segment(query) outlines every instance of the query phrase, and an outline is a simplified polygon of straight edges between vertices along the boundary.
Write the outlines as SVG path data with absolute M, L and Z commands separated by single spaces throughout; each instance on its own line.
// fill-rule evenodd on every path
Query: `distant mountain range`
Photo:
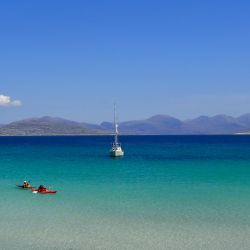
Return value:
M 182 121 L 173 117 L 165 115 L 156 115 L 144 120 L 139 120 L 120 122 L 119 127 L 121 134 L 140 135 L 164 135 L 213 134 L 225 134 L 246 133 L 250 133 L 250 114 L 246 114 L 239 117 L 235 117 L 223 115 L 218 115 L 210 117 L 206 116 L 201 116 L 194 119 Z M 2 123 L 0 126 L 0 135 L 85 135 L 89 134 L 93 135 L 104 134 L 111 134 L 113 130 L 113 123 L 109 122 L 103 122 L 99 124 L 82 123 L 64 119 L 46 116 L 41 118 L 34 118 L 22 120 L 3 125 Z
M 26 119 L 14 122 L 4 125 L 0 125 L 0 135 L 18 135 L 22 136 L 27 135 L 77 135 L 96 134 L 100 134 L 107 133 L 107 131 L 99 131 L 98 126 L 92 125 L 85 123 L 81 123 L 60 118 L 56 118 L 47 116 L 40 118 L 34 118 Z
M 233 134 L 250 130 L 250 114 L 246 114 L 239 117 L 235 117 L 223 115 L 218 115 L 210 117 L 206 116 L 201 116 L 197 118 L 189 120 L 182 121 L 173 117 L 165 115 L 159 115 L 153 116 L 145 120 L 141 120 L 133 121 L 123 122 L 119 125 L 120 131 L 126 134 L 155 134 L 164 135 L 162 134 L 170 135 L 201 134 Z M 110 129 L 112 128 L 112 123 L 103 122 L 105 123 L 100 124 L 101 128 Z

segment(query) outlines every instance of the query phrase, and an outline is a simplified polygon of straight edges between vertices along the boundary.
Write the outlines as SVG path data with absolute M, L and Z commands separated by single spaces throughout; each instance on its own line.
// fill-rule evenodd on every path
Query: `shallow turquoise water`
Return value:
M 202 249 L 221 250 L 250 249 L 250 137 L 244 136 L 145 136 L 141 137 L 121 137 L 125 150 L 125 158 L 113 159 L 107 156 L 112 137 L 0 137 L 0 186 L 2 191 L 0 205 L 0 235 L 1 249 L 104 249 L 172 249 L 195 250 Z M 30 180 L 33 185 L 44 184 L 59 192 L 55 195 L 40 195 L 16 188 L 15 184 L 21 183 L 25 179 Z

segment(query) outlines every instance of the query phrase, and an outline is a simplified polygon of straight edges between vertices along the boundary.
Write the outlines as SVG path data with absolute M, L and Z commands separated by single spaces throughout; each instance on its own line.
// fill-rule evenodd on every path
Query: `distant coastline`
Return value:
M 201 116 L 193 119 L 182 121 L 173 117 L 165 115 L 156 115 L 144 120 L 137 120 L 122 122 L 119 125 L 121 135 L 250 135 L 250 114 L 247 114 L 237 117 L 222 115 L 218 115 L 210 117 L 206 116 Z M 40 118 L 31 118 L 0 125 L 0 136 L 94 136 L 94 135 L 98 136 L 113 135 L 113 122 L 103 122 L 100 124 L 94 124 L 83 122 L 77 122 L 61 118 L 45 116 Z
M 240 133 L 236 133 L 235 135 L 250 135 L 250 132 L 238 132 Z

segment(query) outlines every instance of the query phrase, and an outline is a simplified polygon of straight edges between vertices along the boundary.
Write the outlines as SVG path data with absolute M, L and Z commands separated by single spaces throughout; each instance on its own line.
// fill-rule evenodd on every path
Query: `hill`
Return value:
M 250 114 L 246 114 L 236 118 L 230 116 L 222 115 L 218 115 L 210 117 L 206 116 L 201 116 L 197 118 L 190 120 L 182 121 L 173 117 L 165 115 L 157 115 L 147 119 L 143 120 L 132 121 L 124 122 L 120 123 L 119 127 L 121 132 L 127 134 L 156 134 L 160 135 L 167 134 L 172 135 L 177 134 L 234 134 L 239 132 L 250 128 Z M 112 123 L 105 122 L 101 124 L 101 129 L 112 129 Z
M 239 117 L 235 117 L 223 115 L 218 115 L 210 117 L 206 116 L 201 116 L 194 119 L 183 121 L 167 115 L 156 115 L 144 120 L 138 120 L 122 122 L 119 125 L 120 134 L 143 135 L 161 135 L 206 134 L 234 134 L 242 132 L 245 133 L 249 133 L 250 129 L 250 114 L 246 114 Z M 102 122 L 99 126 L 99 124 L 82 123 L 60 118 L 46 116 L 41 118 L 32 118 L 14 122 L 4 125 L 0 125 L 0 135 L 64 135 L 111 134 L 113 130 L 113 123 L 109 122 Z
M 46 116 L 41 118 L 34 118 L 13 122 L 4 126 L 0 127 L 0 135 L 57 135 L 76 135 L 93 134 L 97 134 L 102 133 L 105 131 L 100 131 L 91 127 L 81 123 L 60 118 L 55 118 Z

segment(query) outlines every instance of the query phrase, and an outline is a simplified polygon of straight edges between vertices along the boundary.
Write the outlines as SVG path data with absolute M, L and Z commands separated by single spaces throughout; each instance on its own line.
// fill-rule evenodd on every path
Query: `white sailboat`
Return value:
M 114 133 L 115 131 L 114 136 L 114 142 L 112 144 L 110 151 L 110 156 L 113 157 L 119 157 L 124 155 L 124 151 L 122 150 L 121 143 L 118 142 L 118 133 L 119 135 L 118 128 L 118 124 L 116 118 L 116 105 L 114 105 Z

